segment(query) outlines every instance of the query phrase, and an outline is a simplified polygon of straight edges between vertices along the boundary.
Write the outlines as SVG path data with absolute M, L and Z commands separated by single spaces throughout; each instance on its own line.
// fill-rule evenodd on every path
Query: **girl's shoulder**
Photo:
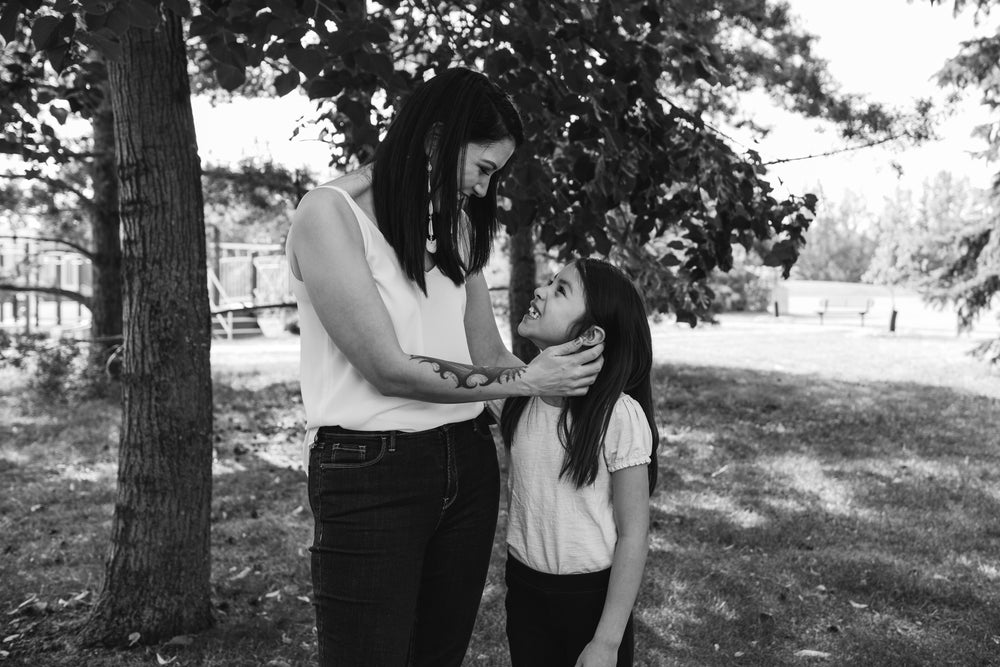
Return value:
M 630 396 L 622 394 L 615 403 L 604 440 L 604 456 L 609 473 L 628 467 L 647 464 L 651 460 L 652 436 L 648 420 L 640 404 Z
M 619 397 L 616 402 L 612 411 L 611 422 L 624 423 L 632 423 L 640 425 L 647 425 L 648 423 L 644 412 L 641 406 L 637 400 L 627 394 L 622 393 Z

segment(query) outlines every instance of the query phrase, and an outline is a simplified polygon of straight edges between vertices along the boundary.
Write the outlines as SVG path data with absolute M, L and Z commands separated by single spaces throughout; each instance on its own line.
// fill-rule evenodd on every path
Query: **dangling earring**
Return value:
M 428 227 L 427 234 L 427 238 L 425 242 L 425 249 L 429 254 L 434 255 L 437 249 L 437 243 L 433 225 L 433 193 L 431 185 L 431 165 L 429 161 L 427 165 L 428 175 L 428 206 L 427 223 Z

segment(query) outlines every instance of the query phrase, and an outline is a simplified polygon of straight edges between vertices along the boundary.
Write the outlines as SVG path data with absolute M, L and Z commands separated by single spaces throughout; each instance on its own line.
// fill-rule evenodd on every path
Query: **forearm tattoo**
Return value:
M 456 388 L 464 388 L 469 389 L 492 384 L 503 384 L 515 381 L 526 371 L 526 367 L 479 367 L 466 364 L 457 363 L 419 355 L 410 355 L 410 358 L 422 363 L 429 363 L 435 372 L 444 379 L 449 379 L 456 382 Z

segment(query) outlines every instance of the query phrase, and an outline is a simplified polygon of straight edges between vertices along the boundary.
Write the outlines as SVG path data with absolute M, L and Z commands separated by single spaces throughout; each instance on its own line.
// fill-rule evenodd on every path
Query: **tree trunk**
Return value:
M 163 23 L 155 30 L 130 29 L 122 38 L 122 58 L 109 63 L 123 237 L 124 353 L 122 372 L 123 408 L 117 495 L 110 550 L 102 592 L 81 634 L 85 643 L 120 644 L 137 632 L 142 644 L 201 630 L 212 624 L 210 597 L 210 532 L 212 392 L 209 360 L 210 342 L 208 297 L 205 282 L 206 255 L 200 171 L 190 99 L 183 32 L 180 19 L 164 9 Z
M 115 171 L 114 119 L 110 97 L 111 92 L 105 82 L 103 86 L 104 100 L 92 119 L 95 158 L 91 171 L 94 192 L 92 219 L 92 232 L 94 253 L 92 262 L 93 274 L 91 308 L 91 334 L 93 342 L 90 353 L 90 365 L 103 370 L 111 348 L 121 342 L 122 326 L 122 299 L 120 222 L 118 204 L 118 184 Z
M 535 242 L 533 226 L 529 223 L 522 226 L 510 235 L 509 252 L 510 272 L 509 289 L 509 318 L 512 340 L 512 352 L 524 362 L 528 362 L 539 353 L 535 345 L 517 333 L 517 327 L 529 307 L 536 284 Z

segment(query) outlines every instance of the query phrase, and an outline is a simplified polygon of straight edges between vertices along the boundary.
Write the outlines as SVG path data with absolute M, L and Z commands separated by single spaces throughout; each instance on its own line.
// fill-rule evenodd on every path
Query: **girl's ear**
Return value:
M 605 332 L 602 327 L 595 325 L 588 328 L 580 337 L 584 345 L 591 346 L 601 343 L 605 340 Z

